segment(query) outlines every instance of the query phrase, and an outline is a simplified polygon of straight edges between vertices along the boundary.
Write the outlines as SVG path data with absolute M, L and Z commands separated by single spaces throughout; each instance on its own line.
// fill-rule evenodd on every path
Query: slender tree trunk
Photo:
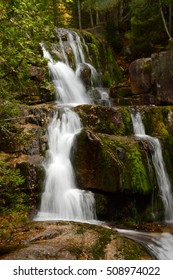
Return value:
M 54 25 L 57 26 L 58 26 L 58 0 L 53 0 L 53 7 L 54 21 Z
M 99 13 L 100 12 L 96 11 L 96 25 L 98 25 L 100 21 L 99 20 Z
M 161 1 L 159 0 L 160 11 L 161 15 L 165 30 L 170 40 L 172 40 L 172 37 L 168 29 L 166 21 L 164 15 L 162 7 Z
M 94 24 L 92 11 L 90 11 L 90 19 L 91 27 L 94 27 Z
M 81 31 L 82 27 L 81 14 L 81 7 L 80 0 L 77 1 L 78 15 L 78 20 L 79 28 Z
M 169 4 L 169 32 L 171 35 L 172 29 L 172 4 Z

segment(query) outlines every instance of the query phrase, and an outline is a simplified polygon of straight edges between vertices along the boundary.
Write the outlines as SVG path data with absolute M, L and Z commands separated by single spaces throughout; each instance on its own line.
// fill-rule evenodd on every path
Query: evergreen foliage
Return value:
M 142 56 L 146 56 L 151 54 L 151 52 L 155 50 L 155 46 L 159 44 L 164 44 L 165 38 L 165 33 L 164 28 L 161 17 L 159 11 L 159 2 L 155 0 L 154 1 L 148 0 L 132 0 L 130 4 L 131 16 L 131 37 L 132 49 L 134 54 L 139 57 Z

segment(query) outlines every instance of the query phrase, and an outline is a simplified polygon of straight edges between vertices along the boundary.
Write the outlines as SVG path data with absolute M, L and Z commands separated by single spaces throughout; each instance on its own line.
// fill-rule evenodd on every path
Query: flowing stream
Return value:
M 142 121 L 141 114 L 132 110 L 131 115 L 133 126 L 135 136 L 140 139 L 148 141 L 149 144 L 152 151 L 152 157 L 153 165 L 155 169 L 156 176 L 162 199 L 165 211 L 165 218 L 166 222 L 171 224 L 173 221 L 173 200 L 171 191 L 171 187 L 168 175 L 167 174 L 166 169 L 163 158 L 161 146 L 159 141 L 157 138 L 149 136 L 145 134 L 145 129 Z M 173 235 L 167 232 L 161 233 L 149 233 L 131 230 L 115 228 L 120 234 L 139 243 L 146 248 L 153 257 L 159 260 L 173 260 Z
M 146 248 L 153 257 L 159 260 L 173 260 L 173 235 L 169 233 L 165 232 L 166 233 L 148 233 L 131 230 L 117 229 L 116 229 L 119 233 L 139 243 Z
M 54 85 L 56 96 L 57 111 L 48 127 L 48 145 L 49 147 L 44 165 L 45 171 L 45 180 L 44 189 L 41 200 L 41 205 L 40 210 L 35 218 L 36 221 L 55 220 L 75 220 L 79 221 L 100 224 L 96 217 L 95 208 L 95 201 L 93 193 L 78 189 L 75 180 L 75 176 L 70 158 L 71 150 L 74 143 L 75 136 L 80 132 L 82 128 L 79 117 L 74 111 L 73 107 L 80 104 L 88 104 L 93 103 L 93 98 L 87 94 L 86 89 L 80 79 L 80 69 L 81 63 L 87 64 L 91 71 L 91 78 L 93 85 L 98 76 L 97 72 L 93 66 L 86 62 L 82 45 L 87 53 L 88 50 L 84 40 L 82 44 L 80 38 L 76 32 L 72 32 L 65 30 L 67 34 L 68 47 L 65 46 L 61 36 L 61 32 L 57 28 L 57 35 L 59 39 L 59 48 L 62 53 L 56 52 L 60 61 L 56 62 L 43 44 L 41 44 L 44 56 L 48 61 L 48 65 L 50 76 Z M 151 145 L 153 152 L 153 163 L 156 170 L 156 174 L 165 209 L 165 218 L 169 221 L 173 220 L 173 213 L 171 189 L 169 181 L 164 164 L 162 154 L 161 147 L 158 139 L 149 136 L 145 134 L 145 130 L 139 113 L 132 114 L 135 135 L 140 138 L 147 140 Z M 119 233 L 141 244 L 149 250 L 151 254 L 158 259 L 173 259 L 173 237 L 170 233 L 156 234 L 151 234 L 128 230 L 116 229 Z M 100 86 L 96 88 L 101 100 L 103 100 L 105 105 L 111 106 L 108 95 Z M 66 51 L 70 47 L 73 52 L 76 70 L 71 69 Z
M 62 40 L 60 40 L 60 45 L 65 62 L 60 61 L 58 62 L 54 61 L 51 55 L 42 44 L 43 56 L 48 59 L 48 66 L 55 90 L 58 104 L 61 104 L 61 107 L 49 125 L 48 130 L 48 142 L 49 148 L 47 154 L 47 159 L 44 166 L 46 175 L 44 192 L 42 194 L 40 210 L 35 219 L 36 220 L 69 220 L 88 221 L 92 222 L 96 219 L 95 208 L 95 201 L 93 193 L 78 189 L 76 186 L 74 173 L 70 158 L 71 148 L 72 148 L 75 136 L 80 132 L 82 128 L 79 117 L 72 109 L 73 106 L 80 104 L 90 104 L 90 99 L 87 95 L 85 87 L 80 79 L 69 65 Z M 74 42 L 72 33 L 68 33 L 68 40 L 73 51 L 76 63 L 76 66 L 84 59 L 82 55 L 81 44 L 79 38 Z
M 145 140 L 149 143 L 151 151 L 152 151 L 152 157 L 153 165 L 154 167 L 158 185 L 163 203 L 165 212 L 165 221 L 169 223 L 173 223 L 173 199 L 172 195 L 171 186 L 164 162 L 161 145 L 158 139 L 145 134 L 145 131 L 141 116 L 139 112 L 131 113 L 135 136 L 143 140 Z

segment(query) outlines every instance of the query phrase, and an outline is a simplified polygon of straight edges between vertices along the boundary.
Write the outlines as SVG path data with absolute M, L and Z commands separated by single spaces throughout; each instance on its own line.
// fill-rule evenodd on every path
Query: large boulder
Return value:
M 129 67 L 129 74 L 131 85 L 131 90 L 133 95 L 140 95 L 139 99 L 140 100 L 136 99 L 136 104 L 135 103 L 135 98 L 131 99 L 131 104 L 127 105 L 142 105 L 152 104 L 161 105 L 165 104 L 168 105 L 173 104 L 173 51 L 171 48 L 168 50 L 163 52 L 151 54 L 151 58 L 144 58 L 138 59 L 132 62 Z M 141 98 L 142 95 L 145 98 Z
M 171 51 L 167 51 L 154 54 L 151 56 L 152 62 L 152 83 L 155 83 L 156 91 L 156 95 L 157 101 L 161 104 L 173 104 L 173 50 L 169 50 Z
M 80 63 L 80 64 L 77 70 L 77 74 L 78 76 L 82 81 L 86 87 L 87 88 L 89 88 L 91 85 L 91 69 L 88 64 L 84 63 Z
M 151 198 L 153 190 L 153 185 L 155 178 L 150 155 L 149 146 L 145 141 L 141 142 L 134 138 L 132 129 L 132 125 L 129 111 L 125 108 L 109 108 L 102 106 L 84 105 L 76 108 L 80 116 L 85 128 L 76 138 L 76 142 L 72 151 L 72 160 L 76 176 L 77 186 L 82 189 L 90 190 L 95 193 L 97 215 L 106 219 L 129 219 L 131 216 L 134 219 L 151 219 L 151 210 L 146 209 L 151 206 Z
M 151 77 L 151 58 L 141 58 L 143 59 L 138 59 L 132 62 L 129 67 L 129 74 L 131 85 L 131 89 L 133 94 L 139 94 L 150 93 L 152 88 Z

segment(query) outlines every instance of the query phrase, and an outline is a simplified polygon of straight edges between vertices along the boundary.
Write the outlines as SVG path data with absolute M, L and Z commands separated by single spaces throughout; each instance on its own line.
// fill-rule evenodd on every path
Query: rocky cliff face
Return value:
M 25 182 L 20 186 L 22 192 L 24 192 L 27 196 L 25 203 L 27 204 L 29 213 L 32 215 L 34 214 L 38 205 L 44 179 L 44 170 L 42 165 L 45 155 L 47 147 L 47 126 L 49 121 L 53 114 L 53 106 L 50 104 L 46 105 L 42 104 L 43 105 L 23 106 L 21 108 L 21 116 L 8 121 L 6 125 L 1 127 L 1 137 L 0 141 L 1 147 L 1 157 L 5 162 L 7 164 L 7 168 L 18 169 L 23 177 Z M 8 205 L 8 200 L 3 203 Z
M 157 219 L 162 217 L 163 211 L 152 162 L 151 158 L 152 154 L 148 143 L 144 140 L 138 140 L 134 137 L 129 109 L 124 107 L 107 108 L 103 106 L 87 105 L 76 107 L 76 110 L 80 116 L 84 126 L 82 133 L 76 137 L 76 144 L 73 150 L 72 158 L 74 165 L 78 187 L 84 189 L 89 189 L 95 193 L 98 217 L 104 219 L 125 220 L 132 219 L 135 221 L 151 221 L 153 218 L 153 213 L 157 211 Z M 166 165 L 168 165 L 168 173 L 171 173 L 172 163 L 172 107 L 137 107 L 141 112 L 146 129 L 146 133 L 160 138 L 163 145 L 163 151 L 165 158 Z M 153 202 L 159 206 L 154 210 Z
M 168 51 L 152 54 L 151 58 L 144 58 L 136 60 L 131 63 L 129 67 L 129 73 L 131 84 L 131 90 L 133 95 L 137 96 L 138 95 L 141 99 L 143 95 L 147 99 L 139 104 L 145 105 L 148 99 L 148 104 L 163 105 L 172 105 L 173 103 L 173 52 L 172 47 Z

